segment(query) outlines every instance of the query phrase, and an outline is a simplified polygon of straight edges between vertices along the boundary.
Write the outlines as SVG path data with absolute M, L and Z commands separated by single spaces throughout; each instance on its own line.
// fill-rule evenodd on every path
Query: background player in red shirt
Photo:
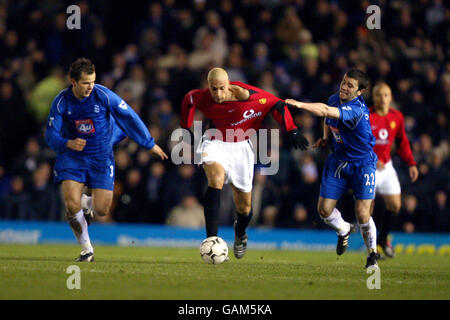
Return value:
M 192 90 L 185 95 L 182 103 L 181 128 L 190 129 L 194 119 L 195 109 L 199 110 L 210 120 L 221 134 L 212 139 L 204 138 L 201 147 L 202 158 L 201 162 L 208 181 L 208 187 L 204 199 L 204 211 L 207 237 L 217 236 L 220 201 L 220 193 L 225 183 L 231 183 L 236 211 L 237 219 L 234 224 L 235 231 L 234 254 L 236 258 L 242 258 L 245 253 L 248 239 L 246 229 L 252 217 L 251 204 L 251 195 L 254 165 L 254 156 L 252 148 L 248 139 L 251 138 L 245 132 L 251 133 L 259 129 L 264 118 L 270 113 L 275 119 L 289 134 L 295 147 L 305 150 L 309 143 L 294 123 L 287 106 L 284 101 L 265 91 L 240 82 L 230 82 L 226 70 L 219 68 L 212 68 L 208 74 L 208 88 Z
M 374 106 L 370 111 L 370 120 L 373 133 L 376 139 L 374 150 L 378 157 L 376 176 L 376 193 L 383 197 L 385 205 L 385 213 L 381 212 L 380 217 L 382 220 L 381 226 L 377 226 L 379 230 L 378 243 L 382 248 L 386 256 L 390 257 L 394 257 L 394 251 L 388 237 L 390 231 L 394 220 L 401 208 L 401 192 L 400 183 L 396 172 L 392 164 L 391 155 L 391 148 L 394 140 L 398 140 L 397 152 L 404 162 L 408 165 L 409 175 L 413 183 L 418 179 L 418 171 L 405 130 L 404 119 L 401 112 L 390 107 L 392 100 L 392 95 L 390 87 L 385 82 L 378 82 L 373 89 L 373 96 Z M 374 201 L 372 204 L 372 214 L 374 206 Z

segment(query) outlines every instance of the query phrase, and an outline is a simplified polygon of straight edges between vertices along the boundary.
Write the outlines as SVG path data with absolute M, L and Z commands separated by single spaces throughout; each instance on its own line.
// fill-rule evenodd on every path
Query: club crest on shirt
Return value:
M 84 134 L 94 133 L 95 131 L 94 124 L 93 126 L 93 121 L 90 119 L 83 119 L 81 120 L 75 120 L 75 126 L 78 132 Z
M 263 99 L 259 99 L 259 103 L 262 104 L 266 104 L 267 100 L 266 98 L 261 98 Z
M 395 129 L 396 125 L 396 122 L 395 121 L 391 121 L 390 124 L 390 126 L 392 130 Z

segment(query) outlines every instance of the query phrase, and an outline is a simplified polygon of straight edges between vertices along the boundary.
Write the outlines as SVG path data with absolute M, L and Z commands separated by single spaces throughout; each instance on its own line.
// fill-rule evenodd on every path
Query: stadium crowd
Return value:
M 402 186 L 402 210 L 394 229 L 409 232 L 450 232 L 449 175 L 450 47 L 450 8 L 441 0 L 404 1 L 272 0 L 214 0 L 129 2 L 125 7 L 121 1 L 80 1 L 76 3 L 81 8 L 81 30 L 69 30 L 66 25 L 68 1 L 0 1 L 0 219 L 45 220 L 64 220 L 64 210 L 59 187 L 52 182 L 52 167 L 55 155 L 44 142 L 43 134 L 52 99 L 68 84 L 67 72 L 71 62 L 80 55 L 91 59 L 96 66 L 97 82 L 112 89 L 128 102 L 144 121 L 158 144 L 169 154 L 174 144 L 170 135 L 179 125 L 180 104 L 185 93 L 192 89 L 205 87 L 206 72 L 213 66 L 222 66 L 227 70 L 232 81 L 241 81 L 264 89 L 283 99 L 290 98 L 306 101 L 326 101 L 336 90 L 345 71 L 354 66 L 368 72 L 372 84 L 379 80 L 385 80 L 392 88 L 395 107 L 404 113 L 407 132 L 420 173 L 419 181 L 411 185 L 405 165 L 398 156 L 392 157 Z M 113 206 L 110 215 L 98 220 L 106 222 L 164 223 L 187 226 L 202 226 L 204 222 L 201 197 L 206 187 L 206 177 L 196 164 L 177 165 L 156 160 L 129 139 L 116 146 L 116 181 Z M 317 213 L 316 206 L 320 184 L 320 174 L 327 151 L 310 148 L 306 153 L 288 148 L 282 135 L 278 157 L 280 171 L 275 175 L 264 176 L 256 169 L 253 193 L 253 225 L 294 228 L 326 228 Z M 322 136 L 321 121 L 305 112 L 291 110 L 295 121 L 312 143 Z M 231 188 L 227 187 L 222 191 L 221 224 L 232 225 L 234 212 Z M 375 3 L 381 7 L 381 30 L 368 30 L 366 26 L 366 7 Z M 350 193 L 338 204 L 346 220 L 354 220 L 353 207 Z M 265 128 L 278 127 L 272 119 L 266 119 Z M 364 95 L 369 106 L 372 102 L 370 89 Z

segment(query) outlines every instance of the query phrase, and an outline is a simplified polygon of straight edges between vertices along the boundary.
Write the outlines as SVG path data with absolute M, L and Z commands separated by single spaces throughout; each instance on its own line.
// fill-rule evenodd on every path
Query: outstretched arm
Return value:
M 287 105 L 281 100 L 279 100 L 279 101 L 275 103 L 271 110 L 271 114 L 273 118 L 277 121 L 281 128 L 285 130 L 287 132 L 297 129 L 297 127 L 293 120 L 292 116 L 289 110 Z
M 334 107 L 331 107 L 323 103 L 310 103 L 300 102 L 293 99 L 287 99 L 284 101 L 288 104 L 293 106 L 310 112 L 317 116 L 330 118 L 339 119 L 340 115 L 339 109 Z
M 149 150 L 150 154 L 158 157 L 163 160 L 169 158 L 164 152 L 155 142 L 148 129 L 140 118 L 132 108 L 122 99 L 118 95 L 111 91 L 109 91 L 109 99 L 110 103 L 109 106 L 112 117 L 113 116 L 116 123 L 124 133 L 141 146 Z
M 283 128 L 288 132 L 292 144 L 295 148 L 299 148 L 302 150 L 306 150 L 310 144 L 306 138 L 300 131 L 295 124 L 293 120 L 287 105 L 280 99 L 274 106 L 271 111 L 271 113 L 274 118 L 280 125 Z

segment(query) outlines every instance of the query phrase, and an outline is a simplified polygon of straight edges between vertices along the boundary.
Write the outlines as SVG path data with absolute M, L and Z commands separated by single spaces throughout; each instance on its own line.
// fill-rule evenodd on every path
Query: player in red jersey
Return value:
M 279 124 L 288 132 L 294 146 L 305 150 L 309 143 L 294 123 L 287 106 L 284 101 L 267 92 L 255 87 L 239 82 L 230 82 L 226 71 L 221 68 L 212 68 L 208 74 L 208 88 L 192 90 L 185 95 L 182 103 L 181 128 L 190 129 L 194 118 L 195 109 L 200 110 L 214 125 L 219 133 L 214 139 L 203 139 L 201 146 L 202 158 L 201 162 L 208 181 L 208 188 L 203 202 L 207 237 L 217 236 L 220 201 L 220 192 L 224 184 L 231 183 L 237 216 L 234 226 L 235 231 L 234 254 L 236 258 L 242 258 L 245 253 L 248 239 L 246 229 L 252 217 L 251 204 L 251 195 L 253 175 L 254 157 L 248 134 L 259 129 L 264 118 L 270 113 Z
M 391 155 L 391 148 L 394 140 L 398 140 L 397 152 L 402 159 L 408 166 L 409 174 L 412 182 L 416 181 L 418 177 L 418 170 L 411 150 L 409 141 L 406 135 L 403 116 L 401 112 L 390 107 L 392 100 L 392 95 L 390 87 L 385 82 L 378 82 L 373 89 L 373 94 L 374 106 L 370 112 L 370 120 L 373 133 L 376 139 L 374 150 L 378 157 L 376 176 L 376 193 L 382 196 L 385 203 L 386 211 L 380 216 L 384 217 L 382 224 L 379 228 L 378 243 L 382 248 L 386 256 L 390 257 L 394 257 L 394 250 L 388 238 L 389 233 L 394 220 L 401 208 L 401 189 L 397 174 L 392 164 Z M 373 214 L 374 201 L 371 209 Z

